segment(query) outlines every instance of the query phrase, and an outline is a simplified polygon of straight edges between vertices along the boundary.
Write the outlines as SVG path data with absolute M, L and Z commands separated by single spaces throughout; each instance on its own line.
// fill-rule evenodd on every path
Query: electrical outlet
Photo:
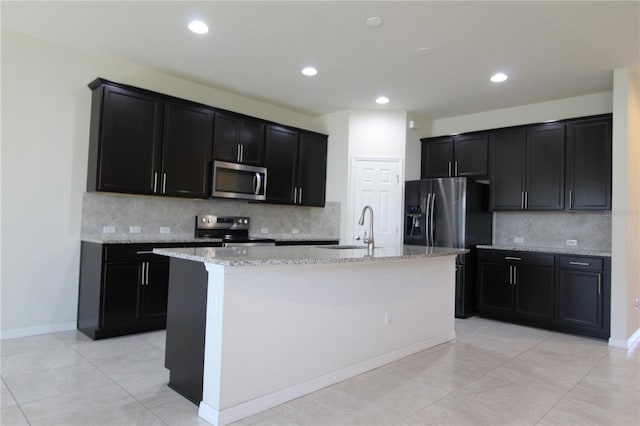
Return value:
M 390 312 L 385 312 L 385 326 L 390 326 L 392 322 L 392 313 Z
M 130 226 L 129 229 L 129 233 L 140 233 L 141 231 L 141 227 L 139 226 Z
M 640 310 L 640 298 L 636 298 L 635 301 L 635 308 L 636 310 Z
M 261 228 L 261 233 L 263 234 L 267 234 L 269 233 L 269 229 L 265 227 Z
M 106 234 L 112 234 L 116 232 L 116 230 L 115 226 L 103 226 L 103 233 Z
M 170 227 L 160 227 L 160 234 L 169 234 L 170 232 Z
M 292 234 L 299 234 L 299 230 L 294 228 L 293 230 L 292 228 Z
M 568 246 L 577 246 L 577 240 L 571 240 L 570 239 L 566 240 L 567 247 Z
M 524 238 L 520 237 L 515 237 L 514 239 L 514 243 L 519 244 L 523 244 L 524 242 Z

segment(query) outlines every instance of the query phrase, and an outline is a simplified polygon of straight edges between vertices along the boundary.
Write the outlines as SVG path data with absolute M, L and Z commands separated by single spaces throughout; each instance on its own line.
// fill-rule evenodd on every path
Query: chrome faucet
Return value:
M 363 209 L 360 218 L 358 222 L 359 225 L 364 225 L 364 219 L 366 210 L 369 210 L 370 214 L 369 232 L 367 236 L 365 236 L 364 241 L 367 245 L 368 250 L 369 254 L 372 254 L 374 249 L 374 215 L 372 207 L 370 205 L 366 205 Z

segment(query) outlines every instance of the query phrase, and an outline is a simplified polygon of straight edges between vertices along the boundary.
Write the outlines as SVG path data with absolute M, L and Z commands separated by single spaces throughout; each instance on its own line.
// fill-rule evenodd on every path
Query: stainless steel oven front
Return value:
M 263 167 L 252 166 L 243 164 L 220 161 L 214 161 L 213 167 L 212 190 L 211 196 L 216 197 L 255 200 L 266 200 L 267 174 L 267 169 Z

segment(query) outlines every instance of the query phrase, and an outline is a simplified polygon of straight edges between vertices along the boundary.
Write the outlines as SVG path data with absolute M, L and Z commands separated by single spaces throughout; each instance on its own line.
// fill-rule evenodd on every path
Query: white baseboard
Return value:
M 635 343 L 640 341 L 640 327 L 627 339 L 620 339 L 610 338 L 608 342 L 609 346 L 622 349 L 630 349 Z
M 71 322 L 63 323 L 41 326 L 24 328 L 7 330 L 0 331 L 0 340 L 12 339 L 39 335 L 59 332 L 72 330 L 76 329 L 76 322 Z
M 455 330 L 429 339 L 359 363 L 323 376 L 306 381 L 238 405 L 221 410 L 216 409 L 203 401 L 199 404 L 198 415 L 215 426 L 223 426 L 249 416 L 326 387 L 407 356 L 455 339 Z

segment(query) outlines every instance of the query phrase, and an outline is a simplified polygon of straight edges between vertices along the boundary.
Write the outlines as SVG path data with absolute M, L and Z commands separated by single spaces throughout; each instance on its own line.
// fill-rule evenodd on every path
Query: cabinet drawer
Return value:
M 115 261 L 135 261 L 158 260 L 166 257 L 153 254 L 152 252 L 154 248 L 182 247 L 185 245 L 181 243 L 146 243 L 144 244 L 106 244 L 104 247 L 104 261 L 108 262 Z
M 490 250 L 478 250 L 478 260 L 482 262 L 491 262 L 528 265 L 553 267 L 555 256 L 551 254 L 546 254 L 530 252 L 516 251 Z
M 588 257 L 572 256 L 560 256 L 560 267 L 564 269 L 586 270 L 593 271 L 603 271 L 604 260 L 601 258 Z

